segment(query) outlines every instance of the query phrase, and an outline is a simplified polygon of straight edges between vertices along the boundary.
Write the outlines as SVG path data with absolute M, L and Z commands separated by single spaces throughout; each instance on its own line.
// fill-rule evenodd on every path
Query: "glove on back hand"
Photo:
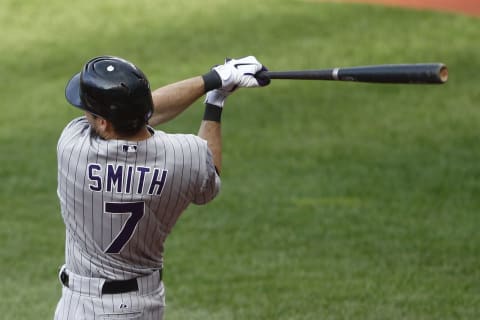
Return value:
M 222 83 L 221 89 L 227 92 L 232 92 L 239 87 L 256 87 L 269 85 L 270 81 L 268 78 L 256 78 L 256 76 L 259 72 L 268 70 L 253 56 L 250 56 L 238 59 L 226 59 L 226 62 L 222 65 L 214 67 L 213 70 L 217 72 L 221 79 Z

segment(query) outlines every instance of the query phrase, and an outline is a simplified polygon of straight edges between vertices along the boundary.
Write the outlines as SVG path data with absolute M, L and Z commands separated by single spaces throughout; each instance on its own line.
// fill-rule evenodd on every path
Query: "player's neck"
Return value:
M 136 141 L 140 141 L 145 140 L 151 137 L 153 135 L 150 131 L 147 126 L 143 127 L 140 131 L 133 135 L 127 136 L 119 135 L 113 132 L 110 134 L 103 137 L 106 140 L 114 139 L 117 140 Z

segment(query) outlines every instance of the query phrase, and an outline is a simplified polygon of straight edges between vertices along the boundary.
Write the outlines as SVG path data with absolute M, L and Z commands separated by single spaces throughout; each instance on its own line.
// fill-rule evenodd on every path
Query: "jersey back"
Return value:
M 74 120 L 67 125 L 59 139 L 57 147 L 58 169 L 58 187 L 57 192 L 60 202 L 61 211 L 66 228 L 66 265 L 69 270 L 83 276 L 111 279 L 127 279 L 148 274 L 163 266 L 163 247 L 164 241 L 181 214 L 190 203 L 201 204 L 207 203 L 217 195 L 220 187 L 220 180 L 215 170 L 212 157 L 205 140 L 194 135 L 178 134 L 169 134 L 149 128 L 153 136 L 143 141 L 105 140 L 93 133 L 86 117 L 81 117 Z

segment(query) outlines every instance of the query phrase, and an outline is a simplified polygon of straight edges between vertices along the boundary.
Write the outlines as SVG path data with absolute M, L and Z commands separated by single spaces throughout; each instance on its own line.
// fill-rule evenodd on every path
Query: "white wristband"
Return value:
M 218 89 L 210 91 L 206 94 L 205 104 L 206 103 L 217 106 L 223 108 L 224 104 L 225 101 L 228 95 L 228 93 L 222 90 Z

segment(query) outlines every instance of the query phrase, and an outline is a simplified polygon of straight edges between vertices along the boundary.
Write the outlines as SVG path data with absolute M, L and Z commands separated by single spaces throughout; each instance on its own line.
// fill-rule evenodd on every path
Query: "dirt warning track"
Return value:
M 391 6 L 399 6 L 412 8 L 419 9 L 427 9 L 439 11 L 448 11 L 453 12 L 460 13 L 472 16 L 480 17 L 480 0 L 341 0 L 339 1 L 350 2 L 373 3 L 386 5 Z

